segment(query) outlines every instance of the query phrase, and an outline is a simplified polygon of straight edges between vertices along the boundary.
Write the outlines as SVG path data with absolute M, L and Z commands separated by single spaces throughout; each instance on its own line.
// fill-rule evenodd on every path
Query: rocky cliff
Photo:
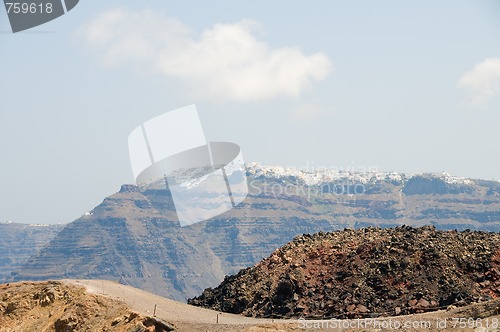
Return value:
M 41 225 L 6 222 L 0 224 L 0 282 L 8 279 L 13 271 L 19 268 L 23 264 L 32 256 L 36 254 L 39 250 L 50 242 L 64 226 L 59 224 L 53 225 Z
M 35 280 L 53 278 L 94 278 L 114 280 L 178 300 L 185 300 L 201 293 L 205 288 L 216 286 L 225 276 L 255 264 L 300 234 L 371 226 L 390 227 L 403 224 L 416 226 L 434 225 L 439 229 L 475 229 L 498 231 L 500 226 L 500 184 L 496 182 L 454 178 L 447 175 L 432 175 L 408 176 L 392 173 L 310 173 L 263 167 L 253 164 L 248 171 L 250 195 L 237 207 L 215 218 L 186 227 L 179 227 L 169 190 L 144 190 L 132 185 L 124 185 L 119 192 L 107 198 L 88 215 L 82 217 L 69 224 L 45 247 L 18 270 L 13 280 Z

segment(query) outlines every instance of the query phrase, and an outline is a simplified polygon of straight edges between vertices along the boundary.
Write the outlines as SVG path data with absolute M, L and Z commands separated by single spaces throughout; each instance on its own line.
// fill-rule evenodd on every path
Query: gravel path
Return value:
M 272 319 L 259 319 L 224 313 L 197 307 L 178 302 L 149 293 L 130 286 L 123 285 L 115 282 L 104 280 L 63 280 L 64 282 L 85 287 L 88 292 L 105 296 L 124 302 L 130 309 L 144 315 L 153 316 L 154 312 L 157 318 L 172 323 L 177 326 L 179 331 L 223 331 L 248 330 L 249 326 L 256 327 L 249 330 L 252 331 L 285 331 L 281 326 L 287 325 L 286 331 L 293 330 L 298 325 L 296 320 L 280 321 L 279 324 L 274 324 Z M 274 325 L 277 329 L 270 329 L 270 325 Z
M 66 283 L 85 287 L 88 292 L 101 295 L 124 302 L 130 309 L 146 316 L 153 316 L 156 304 L 156 317 L 167 322 L 175 324 L 177 332 L 266 332 L 305 331 L 434 331 L 467 331 L 482 332 L 499 331 L 500 320 L 498 314 L 499 301 L 492 301 L 455 309 L 448 311 L 444 310 L 429 313 L 404 316 L 381 318 L 388 324 L 361 326 L 356 326 L 355 320 L 339 320 L 334 328 L 331 321 L 308 321 L 307 326 L 304 321 L 259 319 L 224 313 L 197 307 L 178 302 L 149 293 L 135 288 L 104 280 L 62 280 Z M 459 318 L 467 319 L 471 317 L 476 317 L 474 327 L 461 328 L 454 320 Z M 499 323 L 493 327 L 485 328 L 485 323 L 492 320 Z M 429 322 L 431 326 L 414 326 L 420 322 Z M 446 325 L 437 326 L 437 321 L 441 322 L 446 321 Z M 404 327 L 405 322 L 411 322 L 410 326 Z M 477 326 L 477 322 L 482 322 L 482 327 Z M 394 322 L 398 323 L 395 327 Z

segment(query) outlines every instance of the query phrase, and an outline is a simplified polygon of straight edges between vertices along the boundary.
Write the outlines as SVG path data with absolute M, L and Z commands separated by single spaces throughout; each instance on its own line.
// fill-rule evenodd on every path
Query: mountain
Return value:
M 438 231 L 432 226 L 417 228 L 403 226 L 394 228 L 367 228 L 299 236 L 256 265 L 224 279 L 218 287 L 206 289 L 201 296 L 189 300 L 187 303 L 221 311 L 255 317 L 327 319 L 334 318 L 342 319 L 387 316 L 417 313 L 446 308 L 450 305 L 463 306 L 500 297 L 500 234 L 491 232 L 451 231 Z
M 144 189 L 131 185 L 123 185 L 119 192 L 107 198 L 91 212 L 69 224 L 37 254 L 15 272 L 11 280 L 37 280 L 61 278 L 81 278 L 114 280 L 178 300 L 183 300 L 198 295 L 206 288 L 218 285 L 224 277 L 256 263 L 297 236 L 306 233 L 373 226 L 390 227 L 404 224 L 413 226 L 434 225 L 439 229 L 475 229 L 498 231 L 500 226 L 500 182 L 466 179 L 443 174 L 431 174 L 409 175 L 394 173 L 326 171 L 306 172 L 278 167 L 267 167 L 252 163 L 247 166 L 250 195 L 235 208 L 212 219 L 185 227 L 179 227 L 169 189 Z
M 4 222 L 0 224 L 0 282 L 8 279 L 13 271 L 17 269 L 39 250 L 50 242 L 50 240 L 56 236 L 58 232 L 64 228 L 64 225 L 58 224 L 51 225 L 31 224 L 25 224 L 9 222 Z

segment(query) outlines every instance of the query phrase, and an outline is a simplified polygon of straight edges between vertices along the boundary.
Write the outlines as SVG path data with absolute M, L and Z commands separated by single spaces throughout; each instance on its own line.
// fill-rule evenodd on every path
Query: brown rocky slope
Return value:
M 26 282 L 0 285 L 0 332 L 33 332 L 44 331 L 48 332 L 91 331 L 124 332 L 141 332 L 152 331 L 161 332 L 175 330 L 172 325 L 152 317 L 147 317 L 132 311 L 123 303 L 105 297 L 87 293 L 83 287 L 73 286 L 57 281 L 49 281 L 47 282 Z
M 316 318 L 345 318 L 389 316 L 431 311 L 452 305 L 459 306 L 500 297 L 500 234 L 491 232 L 465 231 L 439 231 L 431 226 L 416 228 L 402 226 L 383 229 L 370 227 L 356 230 L 348 229 L 326 233 L 299 236 L 259 263 L 225 279 L 216 289 L 207 288 L 201 296 L 188 300 L 190 304 L 248 316 L 287 318 L 295 317 Z

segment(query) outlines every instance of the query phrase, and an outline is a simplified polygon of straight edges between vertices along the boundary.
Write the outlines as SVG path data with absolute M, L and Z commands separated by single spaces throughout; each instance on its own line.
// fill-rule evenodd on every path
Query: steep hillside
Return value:
M 496 231 L 500 229 L 500 182 L 454 178 L 446 174 L 411 176 L 395 173 L 303 172 L 251 164 L 248 169 L 250 195 L 236 208 L 207 221 L 181 228 L 177 220 L 169 190 L 144 190 L 132 185 L 124 185 L 119 192 L 107 198 L 89 214 L 69 224 L 38 254 L 17 270 L 12 280 L 36 280 L 54 278 L 86 278 L 114 280 L 181 301 L 199 294 L 206 288 L 216 286 L 226 275 L 235 273 L 241 269 L 255 264 L 300 234 L 372 226 L 391 227 L 403 224 L 416 226 L 434 225 L 439 229 L 479 229 Z
M 189 297 L 200 293 L 204 288 L 218 284 L 225 275 L 250 265 L 268 255 L 285 239 L 290 239 L 297 234 L 323 229 L 333 229 L 337 227 L 331 217 L 311 214 L 303 208 L 305 202 L 282 199 L 276 209 L 264 205 L 257 209 L 261 202 L 268 202 L 269 198 L 256 198 L 247 202 L 239 208 L 216 219 L 182 228 L 176 222 L 176 216 L 165 198 L 169 192 L 140 192 L 137 187 L 126 185 L 116 194 L 108 198 L 92 211 L 92 215 L 85 216 L 71 223 L 46 247 L 17 272 L 15 280 L 37 280 L 61 278 L 82 278 L 114 280 L 172 298 L 185 301 Z M 282 209 L 288 211 L 288 215 L 281 214 Z
M 40 249 L 46 245 L 63 229 L 64 225 L 57 224 L 55 225 L 47 225 L 25 224 L 7 222 L 5 223 L 0 223 L 0 282 L 4 281 L 11 277 L 11 272 L 19 268 L 22 264 L 27 262 L 29 258 L 37 253 Z
M 500 233 L 439 231 L 429 225 L 421 228 L 404 227 L 382 229 L 369 228 L 299 236 L 253 267 L 245 269 L 233 276 L 227 278 L 215 289 L 207 288 L 201 296 L 191 299 L 188 303 L 226 312 L 243 314 L 256 317 L 357 318 L 399 315 L 440 309 L 452 305 L 462 305 L 489 300 L 500 296 Z

